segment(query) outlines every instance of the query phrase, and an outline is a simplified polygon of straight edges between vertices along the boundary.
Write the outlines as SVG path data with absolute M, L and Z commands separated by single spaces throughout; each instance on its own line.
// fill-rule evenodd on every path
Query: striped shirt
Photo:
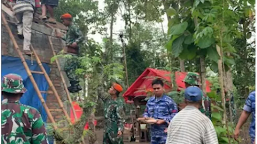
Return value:
M 213 125 L 209 118 L 207 117 L 199 111 L 196 107 L 192 106 L 187 106 L 177 114 L 172 120 L 169 125 L 166 144 L 218 144 L 217 134 L 216 133 Z
M 25 1 L 17 1 L 13 8 L 13 10 L 15 14 L 27 11 L 29 11 L 33 12 L 34 10 L 33 6 L 35 6 L 35 1 L 31 2 L 32 3 Z

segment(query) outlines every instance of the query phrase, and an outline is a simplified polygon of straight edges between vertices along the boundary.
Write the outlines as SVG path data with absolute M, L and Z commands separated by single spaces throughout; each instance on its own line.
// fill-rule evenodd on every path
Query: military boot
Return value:
M 75 88 L 75 90 L 73 91 L 78 92 L 82 90 L 82 89 L 80 85 L 79 86 L 79 81 L 76 81 Z
M 76 86 L 77 82 L 75 81 L 70 81 L 70 87 L 68 87 L 69 92 L 71 93 L 75 93 L 77 91 L 77 87 Z
M 70 92 L 71 93 L 75 93 L 80 91 L 81 90 L 82 90 L 81 86 L 79 85 L 79 81 L 71 81 L 70 84 L 72 86 L 68 87 L 68 89 Z

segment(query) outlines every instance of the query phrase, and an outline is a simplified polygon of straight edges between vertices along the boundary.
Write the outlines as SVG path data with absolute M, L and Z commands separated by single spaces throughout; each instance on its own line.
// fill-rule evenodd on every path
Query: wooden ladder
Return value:
M 59 63 L 58 59 L 58 57 L 55 61 L 59 72 L 62 80 L 62 82 L 64 86 L 65 91 L 67 95 L 68 100 L 71 106 L 72 111 L 75 118 L 75 122 L 77 120 L 77 116 L 73 106 L 72 103 L 72 102 L 69 91 L 68 90 L 67 85 L 65 81 L 64 77 L 62 73 L 61 67 Z M 56 53 L 54 49 L 52 41 L 50 36 L 48 36 L 48 38 L 50 45 L 53 55 L 54 56 L 56 56 Z
M 20 50 L 18 45 L 14 37 L 10 28 L 7 23 L 4 13 L 2 11 L 2 19 L 5 26 L 12 41 L 14 45 L 14 47 L 18 54 L 20 58 L 31 81 L 42 104 L 45 109 L 48 116 L 50 120 L 53 125 L 53 127 L 56 131 L 57 127 L 56 123 L 50 111 L 43 98 L 41 93 L 48 93 L 44 91 L 40 91 L 37 84 L 34 79 L 32 73 L 39 74 L 43 74 L 45 77 L 48 83 L 50 88 L 52 89 L 53 93 L 57 99 L 58 103 L 62 110 L 69 124 L 71 125 L 70 117 L 65 109 L 61 100 L 51 80 L 45 70 L 36 52 L 32 46 L 31 44 L 31 49 L 41 70 L 42 71 L 32 71 L 30 70 L 22 53 Z

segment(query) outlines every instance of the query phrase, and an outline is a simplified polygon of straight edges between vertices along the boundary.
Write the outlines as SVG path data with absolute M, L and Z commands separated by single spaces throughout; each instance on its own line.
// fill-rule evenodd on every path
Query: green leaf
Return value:
M 167 13 L 168 16 L 172 16 L 176 14 L 176 10 L 175 9 L 171 7 L 172 8 L 167 9 L 166 13 Z
M 186 36 L 184 43 L 188 45 L 194 42 L 193 35 L 190 35 Z
M 224 63 L 229 66 L 231 65 L 235 65 L 235 63 L 234 59 L 226 57 L 225 55 L 223 58 Z
M 217 135 L 221 135 L 219 134 L 226 132 L 226 129 L 220 126 L 216 126 L 218 127 L 215 127 L 215 132 L 216 130 Z
M 196 7 L 199 5 L 200 1 L 201 0 L 195 0 L 193 6 Z
M 170 32 L 168 32 L 172 35 L 178 35 L 184 33 L 184 32 L 186 29 L 188 25 L 188 23 L 186 22 L 184 22 L 173 26 L 170 28 Z
M 216 109 L 223 112 L 224 110 L 221 108 L 215 105 L 210 106 L 214 109 Z
M 211 64 L 211 66 L 210 67 L 213 72 L 218 73 L 218 66 L 217 62 L 212 61 Z
M 215 41 L 213 37 L 203 36 L 205 37 L 201 37 L 198 42 L 197 45 L 198 46 L 203 49 L 206 48 L 210 47 Z
M 229 143 L 229 141 L 227 137 L 221 137 L 221 139 L 227 143 Z
M 212 91 L 213 92 L 208 92 L 207 95 L 209 98 L 216 98 L 217 97 L 216 93 Z
M 172 45 L 172 54 L 176 57 L 180 56 L 179 55 L 183 50 L 183 45 L 182 45 L 184 41 L 185 37 L 183 35 L 174 40 L 173 44 Z
M 220 113 L 214 112 L 216 113 L 212 113 L 212 118 L 218 120 L 218 121 L 222 121 L 222 117 Z
M 248 32 L 246 36 L 247 39 L 250 39 L 252 35 L 251 32 Z
M 172 91 L 166 94 L 171 97 L 179 95 L 178 94 L 178 92 L 176 91 Z
M 170 51 L 172 50 L 172 45 L 174 40 L 178 38 L 178 36 L 172 36 L 171 38 L 165 46 L 169 52 Z
M 179 56 L 182 60 L 183 59 L 191 60 L 196 57 L 196 53 L 197 49 L 196 47 L 192 47 L 188 46 L 190 47 L 184 47 L 183 50 Z
M 207 49 L 207 53 L 209 58 L 210 58 L 210 60 L 217 62 L 220 58 L 220 57 L 216 49 L 211 47 Z

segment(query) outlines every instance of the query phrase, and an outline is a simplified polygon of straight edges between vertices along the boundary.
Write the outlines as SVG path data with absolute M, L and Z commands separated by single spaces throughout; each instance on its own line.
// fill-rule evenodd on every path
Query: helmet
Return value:
M 183 81 L 184 82 L 192 86 L 197 86 L 201 85 L 200 81 L 200 77 L 199 74 L 192 72 L 188 72 L 186 76 Z
M 62 15 L 61 18 L 62 19 L 71 19 L 73 17 L 68 13 L 66 13 Z
M 3 77 L 2 82 L 2 92 L 12 93 L 16 94 L 20 93 L 24 93 L 26 92 L 26 88 L 24 87 L 23 80 L 19 75 L 11 73 L 12 74 L 8 74 Z

